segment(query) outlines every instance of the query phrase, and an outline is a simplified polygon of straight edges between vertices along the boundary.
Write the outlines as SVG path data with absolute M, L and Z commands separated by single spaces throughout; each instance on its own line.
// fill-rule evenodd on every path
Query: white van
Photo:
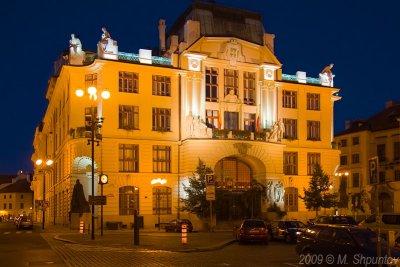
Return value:
M 380 217 L 380 224 L 381 232 L 385 234 L 389 230 L 397 232 L 396 233 L 396 238 L 400 238 L 400 213 L 381 213 L 379 217 Z M 372 215 L 363 220 L 359 225 L 360 227 L 364 227 L 369 228 L 375 231 L 379 228 L 378 227 L 376 220 L 376 215 Z

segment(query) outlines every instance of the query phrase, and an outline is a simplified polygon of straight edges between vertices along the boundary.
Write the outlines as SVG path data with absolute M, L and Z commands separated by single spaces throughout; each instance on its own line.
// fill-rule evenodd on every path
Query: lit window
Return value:
M 219 111 L 217 110 L 206 110 L 206 124 L 208 128 L 220 128 L 219 117 Z
M 153 108 L 152 111 L 152 130 L 155 131 L 169 131 L 171 130 L 170 126 L 171 120 L 171 111 L 170 109 L 158 108 Z
M 122 129 L 132 130 L 135 129 L 135 130 L 139 129 L 139 107 L 137 106 L 120 105 L 119 108 L 119 128 Z
M 227 96 L 231 90 L 233 90 L 235 95 L 238 96 L 238 70 L 225 69 L 224 72 L 224 96 Z
M 156 173 L 170 173 L 171 171 L 171 146 L 153 145 L 153 172 Z
M 137 187 L 131 186 L 125 186 L 119 188 L 119 215 L 133 215 L 135 210 L 139 213 L 139 190 Z
M 119 147 L 119 171 L 122 172 L 139 172 L 139 145 L 131 144 L 120 144 Z
M 206 101 L 211 102 L 218 102 L 218 70 L 219 69 L 215 68 L 206 67 Z
M 170 77 L 164 76 L 153 75 L 152 93 L 153 95 L 164 96 L 170 96 L 171 94 L 171 82 Z
M 250 131 L 254 132 L 255 130 L 255 116 L 257 116 L 253 113 L 245 113 L 244 116 L 244 130 L 246 131 Z
M 172 192 L 171 188 L 167 187 L 158 186 L 153 188 L 153 214 L 171 214 L 172 212 Z
M 298 189 L 294 187 L 287 187 L 289 188 L 285 188 L 284 202 L 285 206 L 285 211 L 288 212 L 297 212 L 298 210 Z
M 255 73 L 253 72 L 244 72 L 243 76 L 244 78 L 244 88 L 243 86 L 244 91 L 243 100 L 244 104 L 251 105 L 255 105 L 255 90 L 256 86 L 255 77 Z
M 139 80 L 138 75 L 137 73 L 129 72 L 119 72 L 119 92 L 134 93 L 138 93 L 139 85 Z

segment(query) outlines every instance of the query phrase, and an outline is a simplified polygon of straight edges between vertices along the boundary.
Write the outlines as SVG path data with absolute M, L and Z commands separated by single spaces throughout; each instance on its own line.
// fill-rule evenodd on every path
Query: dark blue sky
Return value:
M 150 48 L 158 45 L 158 19 L 165 18 L 167 22 L 167 29 L 188 6 L 192 0 L 124 1 L 84 0 L 80 1 L 28 0 L 2 1 L 0 12 L 0 91 L 0 113 L 2 117 L 0 136 L 0 174 L 16 174 L 18 170 L 31 171 L 33 166 L 30 159 L 33 151 L 32 143 L 36 126 L 40 123 L 47 105 L 45 94 L 48 79 L 52 73 L 53 62 L 68 45 L 71 32 L 79 35 L 84 49 L 94 50 L 101 35 L 101 26 L 106 26 L 111 35 L 118 43 L 120 51 L 137 53 L 139 48 Z M 387 100 L 400 100 L 399 76 L 400 22 L 400 0 L 339 0 L 331 1 L 309 0 L 217 0 L 218 3 L 259 12 L 263 15 L 265 31 L 276 34 L 275 45 L 275 53 L 283 66 L 283 73 L 292 74 L 299 70 L 307 72 L 307 76 L 318 77 L 318 73 L 330 63 L 334 63 L 335 86 L 341 89 L 342 100 L 335 104 L 335 132 L 343 130 L 345 119 L 367 118 L 377 112 L 382 111 Z

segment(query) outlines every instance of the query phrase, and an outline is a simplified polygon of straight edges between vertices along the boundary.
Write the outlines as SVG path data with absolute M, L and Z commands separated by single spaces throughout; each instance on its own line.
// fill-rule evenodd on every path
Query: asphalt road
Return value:
M 15 226 L 12 222 L 2 222 L 0 225 L 0 260 L 1 258 L 0 266 L 8 267 L 31 266 L 40 267 L 44 266 L 49 267 L 49 266 L 56 267 L 67 266 L 63 261 L 52 249 L 49 245 L 42 237 L 40 234 L 40 229 L 26 230 L 17 230 Z

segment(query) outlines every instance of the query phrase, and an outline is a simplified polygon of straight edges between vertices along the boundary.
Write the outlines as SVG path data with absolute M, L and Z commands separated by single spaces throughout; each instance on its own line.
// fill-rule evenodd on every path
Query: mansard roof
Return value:
M 25 179 L 20 179 L 15 182 L 10 184 L 10 185 L 3 187 L 5 188 L 0 189 L 0 193 L 30 193 L 34 192 L 30 189 L 30 183 Z
M 182 38 L 184 26 L 186 21 L 189 20 L 199 21 L 201 26 L 200 28 L 201 36 L 228 37 L 234 37 L 261 45 L 263 45 L 263 41 L 264 29 L 261 14 L 255 12 L 228 7 L 214 3 L 199 2 L 197 1 L 191 4 L 170 29 L 167 36 L 178 35 L 180 40 Z
M 351 122 L 350 127 L 334 136 L 339 136 L 352 133 L 363 131 L 369 131 L 374 132 L 398 128 L 400 127 L 400 122 L 398 121 L 400 118 L 400 103 L 398 103 L 391 101 L 386 109 L 372 116 L 366 120 L 356 120 Z

